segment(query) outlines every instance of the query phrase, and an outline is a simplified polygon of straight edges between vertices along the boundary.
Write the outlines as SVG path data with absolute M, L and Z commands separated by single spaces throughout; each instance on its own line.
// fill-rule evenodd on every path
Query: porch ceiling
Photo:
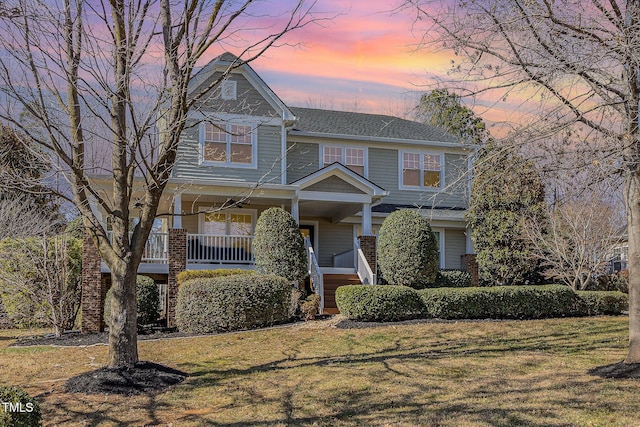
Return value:
M 301 200 L 299 203 L 299 210 L 300 216 L 313 217 L 322 217 L 329 218 L 332 222 L 336 223 L 349 216 L 354 215 L 362 210 L 362 203 L 333 202 L 308 200 Z

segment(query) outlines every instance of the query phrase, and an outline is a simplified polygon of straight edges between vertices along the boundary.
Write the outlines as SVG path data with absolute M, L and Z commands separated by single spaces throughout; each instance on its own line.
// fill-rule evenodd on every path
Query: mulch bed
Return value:
M 69 379 L 65 383 L 65 388 L 68 393 L 99 394 L 118 394 L 122 395 L 145 394 L 155 394 L 161 392 L 174 385 L 181 383 L 188 376 L 184 372 L 165 366 L 149 362 L 137 362 L 134 368 L 111 368 L 105 367 L 78 375 Z
M 53 334 L 20 337 L 13 343 L 9 346 L 36 346 L 41 345 L 64 346 L 86 346 L 108 344 L 108 332 L 95 333 L 91 334 L 83 334 L 79 331 L 67 331 L 58 338 Z M 193 334 L 188 334 L 179 332 L 174 329 L 163 329 L 144 334 L 138 333 L 138 341 L 193 336 Z
M 623 362 L 619 362 L 614 364 L 597 367 L 589 370 L 589 374 L 603 378 L 626 379 L 640 379 L 640 363 L 630 364 L 626 364 Z

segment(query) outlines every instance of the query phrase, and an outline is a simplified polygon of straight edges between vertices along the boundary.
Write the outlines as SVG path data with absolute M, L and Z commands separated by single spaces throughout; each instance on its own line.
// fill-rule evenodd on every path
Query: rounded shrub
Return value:
M 307 255 L 303 238 L 298 225 L 292 216 L 281 208 L 269 208 L 263 212 L 257 220 L 253 243 L 253 251 L 256 268 L 260 273 L 273 274 L 284 277 L 289 280 L 299 282 L 307 275 Z
M 256 328 L 288 321 L 292 287 L 288 280 L 279 276 L 267 274 L 240 274 L 213 278 L 199 278 L 186 281 L 179 287 L 176 308 L 176 322 L 179 330 L 189 333 L 208 333 Z
M 379 233 L 377 253 L 379 266 L 385 279 L 389 284 L 411 286 L 417 288 L 422 288 L 435 281 L 439 266 L 438 251 L 438 244 L 427 220 L 414 210 L 402 209 L 392 213 L 384 220 Z
M 41 411 L 38 402 L 22 389 L 17 387 L 0 386 L 0 426 L 15 427 L 33 427 L 41 425 Z
M 584 305 L 576 293 L 569 286 L 557 285 L 545 285 L 543 286 L 513 286 L 457 288 L 443 288 L 423 289 L 418 292 L 424 304 L 427 317 L 446 319 L 519 319 L 561 317 L 580 315 L 584 315 Z
M 159 292 L 158 287 L 154 280 L 147 276 L 138 275 L 136 279 L 137 322 L 139 329 L 144 325 L 149 325 L 157 322 L 160 305 L 159 298 Z M 111 288 L 106 294 L 104 306 L 104 318 L 106 325 L 110 324 L 112 294 Z
M 339 287 L 336 291 L 336 303 L 340 313 L 352 320 L 361 321 L 398 321 L 423 317 L 423 307 L 420 297 L 414 289 L 406 286 L 388 285 L 350 285 Z

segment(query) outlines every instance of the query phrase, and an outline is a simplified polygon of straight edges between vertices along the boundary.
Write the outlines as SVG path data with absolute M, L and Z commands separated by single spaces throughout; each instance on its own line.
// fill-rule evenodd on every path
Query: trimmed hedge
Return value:
M 138 275 L 136 279 L 136 292 L 137 314 L 137 319 L 138 329 L 141 330 L 143 325 L 149 325 L 158 322 L 159 306 L 160 304 L 158 287 L 154 280 L 147 276 Z M 111 288 L 106 294 L 104 306 L 104 321 L 108 326 L 110 322 L 112 293 Z
M 220 277 L 238 274 L 255 274 L 255 270 L 239 269 L 227 269 L 205 270 L 189 270 L 183 271 L 177 275 L 177 280 L 178 286 L 188 280 L 199 278 L 209 278 Z
M 572 289 L 563 285 L 544 285 L 540 286 L 507 286 L 476 288 L 442 288 L 426 289 L 418 291 L 424 305 L 428 317 L 447 319 L 519 319 L 534 318 L 563 317 L 582 314 L 581 301 Z
M 340 313 L 353 320 L 362 321 L 376 321 L 380 322 L 405 320 L 423 317 L 423 306 L 419 296 L 415 289 L 406 286 L 394 285 L 350 285 L 339 287 L 336 291 L 336 303 Z
M 179 330 L 189 333 L 207 333 L 247 329 L 271 325 L 288 321 L 291 298 L 291 283 L 286 279 L 279 276 L 264 274 L 235 274 L 216 278 L 201 278 L 188 280 L 179 287 L 176 309 L 176 322 Z
M 628 310 L 628 295 L 619 291 L 578 291 L 577 294 L 584 303 L 585 315 L 593 316 L 596 315 L 616 315 L 620 314 L 624 311 Z
M 465 271 L 459 270 L 440 270 L 437 275 L 434 284 L 427 286 L 431 288 L 442 287 L 454 287 L 458 288 L 463 287 L 471 287 L 471 277 L 469 273 Z
M 0 386 L 0 403 L 8 403 L 14 405 L 13 409 L 8 405 L 0 405 L 0 427 L 35 427 L 41 425 L 41 411 L 38 402 L 34 399 L 26 392 L 20 388 L 14 387 Z

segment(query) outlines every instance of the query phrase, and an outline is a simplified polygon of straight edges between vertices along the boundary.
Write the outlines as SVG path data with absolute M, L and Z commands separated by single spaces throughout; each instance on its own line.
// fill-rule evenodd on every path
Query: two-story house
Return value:
M 336 310 L 332 295 L 337 283 L 375 283 L 375 235 L 387 215 L 399 208 L 418 209 L 430 222 L 439 242 L 441 269 L 460 269 L 462 256 L 472 252 L 464 215 L 468 202 L 470 160 L 475 148 L 434 127 L 392 116 L 292 107 L 285 105 L 248 64 L 233 70 L 220 86 L 206 95 L 190 113 L 171 179 L 158 212 L 171 212 L 170 216 L 159 217 L 157 231 L 150 236 L 140 273 L 169 275 L 169 289 L 172 285 L 170 234 L 182 230 L 177 239 L 186 239 L 185 268 L 253 267 L 252 240 L 256 220 L 264 210 L 277 205 L 289 211 L 298 222 L 307 241 L 310 257 L 311 280 L 315 290 L 322 295 L 324 311 Z M 227 53 L 210 62 L 193 78 L 190 89 L 192 94 L 202 90 L 238 59 Z

